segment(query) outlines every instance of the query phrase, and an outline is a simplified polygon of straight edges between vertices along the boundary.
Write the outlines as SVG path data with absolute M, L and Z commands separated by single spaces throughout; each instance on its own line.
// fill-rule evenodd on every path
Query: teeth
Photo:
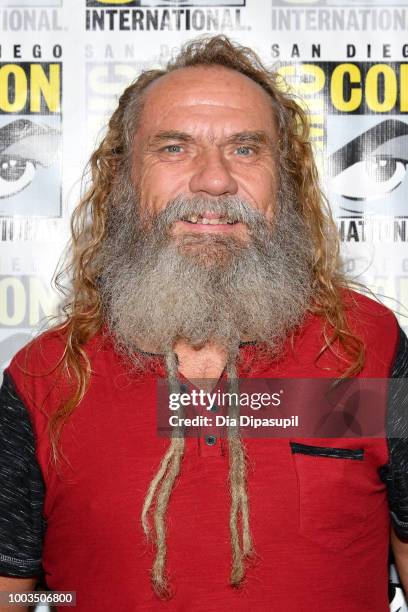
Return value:
M 214 219 L 210 219 L 203 217 L 199 215 L 192 215 L 186 219 L 188 222 L 196 224 L 198 221 L 200 224 L 209 225 L 229 224 L 233 224 L 236 222 L 223 218 Z
M 225 222 L 224 220 L 216 219 L 212 219 L 202 218 L 201 223 L 203 224 L 216 225 L 221 224 L 225 224 Z

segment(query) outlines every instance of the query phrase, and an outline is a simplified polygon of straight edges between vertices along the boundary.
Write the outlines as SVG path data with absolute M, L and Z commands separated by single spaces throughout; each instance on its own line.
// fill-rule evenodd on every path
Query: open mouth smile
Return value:
M 237 223 L 237 221 L 233 221 L 226 217 L 214 217 L 198 215 L 192 215 L 187 218 L 182 220 L 190 224 L 211 225 L 213 226 L 218 225 L 233 225 Z

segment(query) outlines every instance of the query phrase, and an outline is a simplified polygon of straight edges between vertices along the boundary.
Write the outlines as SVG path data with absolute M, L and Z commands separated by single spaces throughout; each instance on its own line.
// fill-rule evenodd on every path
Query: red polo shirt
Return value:
M 147 542 L 140 524 L 141 507 L 149 484 L 170 441 L 156 435 L 156 379 L 166 375 L 161 357 L 154 359 L 150 373 L 136 376 L 115 353 L 109 341 L 98 335 L 85 347 L 93 366 L 89 389 L 62 432 L 62 449 L 71 466 L 62 464 L 60 475 L 51 467 L 46 415 L 56 410 L 66 392 L 64 381 L 51 371 L 62 354 L 65 339 L 57 333 L 48 331 L 15 356 L 9 370 L 19 396 L 29 412 L 35 436 L 36 455 L 45 483 L 44 516 L 47 522 L 42 559 L 48 586 L 53 590 L 77 591 L 77 611 L 120 612 L 165 610 L 182 612 L 259 611 L 383 612 L 387 610 L 389 518 L 386 490 L 377 470 L 389 460 L 386 438 L 309 440 L 256 438 L 244 440 L 248 457 L 248 489 L 250 504 L 250 521 L 257 558 L 248 568 L 244 584 L 238 589 L 229 586 L 231 555 L 229 527 L 228 448 L 225 439 L 208 446 L 204 438 L 187 438 L 180 474 L 171 496 L 167 513 L 167 566 L 174 595 L 169 601 L 160 601 L 152 591 L 149 575 L 154 556 L 153 546 Z M 257 346 L 241 346 L 240 376 L 309 378 L 334 377 L 345 363 L 328 350 L 317 363 L 316 358 L 323 342 L 321 319 L 311 316 L 278 362 L 261 365 L 257 359 Z M 393 314 L 373 301 L 353 293 L 349 298 L 349 321 L 367 345 L 366 363 L 360 377 L 389 377 L 398 341 L 398 327 Z M 364 449 L 364 460 L 294 453 L 290 442 L 347 449 Z

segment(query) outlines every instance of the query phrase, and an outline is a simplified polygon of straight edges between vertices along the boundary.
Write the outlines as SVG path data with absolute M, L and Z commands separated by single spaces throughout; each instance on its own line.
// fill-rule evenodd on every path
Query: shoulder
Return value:
M 360 326 L 368 330 L 375 329 L 378 331 L 384 330 L 391 331 L 396 331 L 398 328 L 398 323 L 394 313 L 387 307 L 374 297 L 368 297 L 368 296 L 353 290 L 343 290 L 342 295 L 345 311 L 350 323 L 356 326 Z
M 11 361 L 8 370 L 13 377 L 19 376 L 19 372 L 31 372 L 34 374 L 40 374 L 56 367 L 63 357 L 66 349 L 67 337 L 65 330 L 58 328 L 53 328 L 42 333 L 35 338 L 18 351 Z
M 11 380 L 17 395 L 30 412 L 43 405 L 45 397 L 61 386 L 62 372 L 60 367 L 66 348 L 66 335 L 60 328 L 54 328 L 39 335 L 16 353 L 5 372 L 5 376 Z
M 34 375 L 43 376 L 56 370 L 60 364 L 64 357 L 68 346 L 69 339 L 67 330 L 65 326 L 60 326 L 49 329 L 39 335 L 17 352 L 11 361 L 8 370 L 13 376 L 19 376 L 18 371 L 27 374 L 31 373 Z M 97 333 L 81 348 L 91 357 L 99 349 L 109 343 L 108 338 L 101 333 Z
M 65 394 L 70 395 L 72 382 L 72 378 L 68 377 L 64 359 L 69 341 L 66 327 L 61 326 L 50 329 L 41 334 L 21 349 L 13 358 L 6 372 L 11 378 L 19 396 L 29 408 L 42 406 L 50 400 L 50 404 L 59 403 Z M 83 347 L 90 357 L 94 349 L 101 340 L 101 335 L 97 334 Z
M 349 325 L 352 330 L 358 337 L 362 339 L 366 348 L 367 355 L 374 354 L 385 361 L 392 362 L 398 349 L 401 331 L 398 321 L 392 310 L 387 307 L 378 300 L 367 296 L 357 292 L 348 290 L 343 293 L 345 312 Z
M 345 319 L 343 328 L 348 342 L 352 348 L 357 342 L 362 344 L 364 348 L 364 367 L 360 374 L 364 377 L 376 377 L 381 378 L 390 376 L 399 346 L 401 330 L 396 317 L 392 310 L 380 302 L 375 296 L 369 297 L 365 294 L 349 289 L 341 289 L 339 295 Z M 349 357 L 344 355 L 345 360 Z

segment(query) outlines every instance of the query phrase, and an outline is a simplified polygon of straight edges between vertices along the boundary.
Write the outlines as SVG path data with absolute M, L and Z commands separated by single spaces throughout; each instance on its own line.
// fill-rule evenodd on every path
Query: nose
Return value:
M 238 190 L 238 185 L 231 173 L 227 163 L 223 157 L 221 152 L 216 146 L 210 150 L 203 152 L 197 160 L 193 174 L 190 180 L 190 191 L 195 194 L 201 192 L 213 196 L 228 195 L 235 195 Z

